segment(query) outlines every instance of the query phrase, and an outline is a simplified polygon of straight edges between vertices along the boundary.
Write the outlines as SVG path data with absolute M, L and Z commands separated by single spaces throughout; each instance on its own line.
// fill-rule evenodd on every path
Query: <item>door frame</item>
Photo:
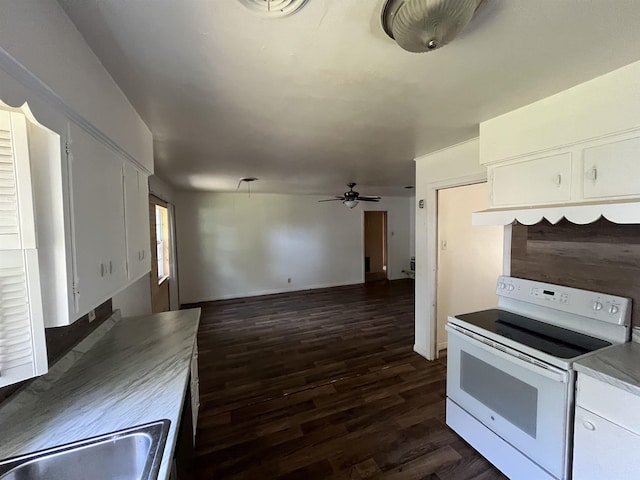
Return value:
M 388 247 L 389 243 L 388 226 L 388 210 L 363 210 L 362 217 L 362 232 L 363 258 L 362 262 L 363 268 L 363 283 L 367 282 L 365 269 L 366 261 L 365 263 L 366 251 L 366 214 L 370 212 L 378 212 L 383 213 L 383 218 L 384 222 L 383 227 L 383 262 L 386 267 L 385 272 L 385 278 L 377 281 L 389 280 L 389 256 Z
M 425 351 L 415 342 L 414 351 L 429 360 L 434 360 L 439 358 L 437 346 L 437 294 L 438 242 L 438 190 L 487 182 L 487 174 L 485 173 L 464 176 L 431 183 L 427 185 L 425 202 L 426 218 L 426 251 L 425 266 L 427 291 L 425 297 L 428 307 L 427 330 L 426 344 L 430 350 Z M 511 225 L 506 225 L 504 231 L 503 275 L 510 275 L 511 229 Z M 424 292 L 416 292 L 416 298 Z M 416 324 L 419 320 L 416 315 Z M 418 282 L 416 282 L 416 290 L 418 287 Z M 416 229 L 418 225 L 416 220 Z

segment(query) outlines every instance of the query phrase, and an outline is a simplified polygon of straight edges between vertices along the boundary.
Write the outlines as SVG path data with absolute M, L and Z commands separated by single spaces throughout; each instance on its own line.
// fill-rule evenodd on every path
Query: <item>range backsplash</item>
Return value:
M 531 226 L 517 224 L 512 227 L 511 276 L 628 297 L 633 300 L 632 315 L 632 325 L 640 328 L 640 225 L 618 225 L 602 219 L 589 225 L 577 225 L 564 220 L 554 225 L 544 221 Z

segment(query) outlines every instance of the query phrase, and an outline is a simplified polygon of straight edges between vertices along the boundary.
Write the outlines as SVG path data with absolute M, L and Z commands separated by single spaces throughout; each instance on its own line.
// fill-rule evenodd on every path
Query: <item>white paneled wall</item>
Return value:
M 176 198 L 177 236 L 181 303 L 265 294 L 285 291 L 361 283 L 364 277 L 363 209 L 388 211 L 388 254 L 390 279 L 403 278 L 402 270 L 408 268 L 410 243 L 409 198 L 390 197 L 377 204 L 361 204 L 351 210 L 337 202 L 317 203 L 319 199 L 327 197 L 266 194 L 241 194 L 179 193 Z

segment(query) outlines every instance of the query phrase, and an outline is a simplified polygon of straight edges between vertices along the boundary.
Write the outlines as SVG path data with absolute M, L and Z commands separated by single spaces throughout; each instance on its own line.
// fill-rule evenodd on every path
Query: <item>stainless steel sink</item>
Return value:
M 138 426 L 18 457 L 11 458 L 0 462 L 0 480 L 84 480 L 89 478 L 93 480 L 148 480 L 157 478 L 162 456 L 170 424 L 170 420 L 162 420 L 152 423 Z

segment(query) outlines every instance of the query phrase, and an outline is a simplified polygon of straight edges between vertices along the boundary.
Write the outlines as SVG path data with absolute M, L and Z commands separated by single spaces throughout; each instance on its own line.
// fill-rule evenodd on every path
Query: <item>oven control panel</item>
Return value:
M 496 292 L 498 296 L 549 308 L 618 325 L 630 325 L 631 300 L 627 298 L 595 292 L 539 282 L 501 275 L 498 280 Z

